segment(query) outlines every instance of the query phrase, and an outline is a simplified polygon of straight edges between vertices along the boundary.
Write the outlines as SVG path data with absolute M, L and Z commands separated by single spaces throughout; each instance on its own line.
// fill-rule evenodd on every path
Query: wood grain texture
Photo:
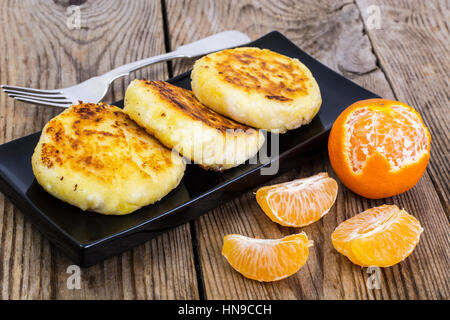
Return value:
M 81 29 L 72 31 L 66 27 L 67 6 L 75 1 L 30 1 L 0 1 L 0 23 L 3 35 L 0 45 L 0 83 L 13 85 L 52 89 L 71 85 L 129 62 L 165 52 L 161 7 L 159 1 L 76 1 L 81 4 Z M 66 271 L 71 262 L 50 244 L 18 210 L 0 193 L 0 299 L 68 299 L 72 298 L 121 299 L 194 299 L 198 297 L 197 282 L 194 265 L 189 224 L 181 226 L 136 248 L 116 257 L 111 258 L 91 268 L 82 270 L 81 290 L 68 290 L 66 284 L 69 275 Z M 40 130 L 49 119 L 59 113 L 60 109 L 31 105 L 15 101 L 0 93 L 0 144 Z M 160 64 L 136 73 L 135 76 L 153 79 L 168 78 L 167 65 Z M 104 101 L 111 102 L 121 99 L 129 80 L 125 78 L 115 83 Z
M 318 222 L 301 229 L 281 227 L 271 222 L 257 205 L 253 193 L 249 192 L 200 218 L 196 222 L 202 275 L 205 287 L 205 297 L 209 299 L 313 299 L 317 298 L 332 299 L 440 299 L 449 297 L 449 228 L 442 204 L 429 175 L 425 174 L 416 187 L 403 195 L 381 200 L 370 200 L 357 196 L 340 184 L 340 188 L 337 202 L 326 216 Z M 278 30 L 316 58 L 358 83 L 386 98 L 395 98 L 397 94 L 392 91 L 390 78 L 396 76 L 384 68 L 374 50 L 365 29 L 360 10 L 352 1 L 250 1 L 235 1 L 167 0 L 167 11 L 172 48 L 213 33 L 229 29 L 237 29 L 246 33 L 253 39 L 273 30 Z M 339 223 L 361 211 L 385 203 L 395 203 L 419 218 L 426 231 L 414 253 L 405 261 L 393 267 L 381 270 L 381 290 L 369 290 L 365 284 L 368 278 L 367 269 L 358 267 L 334 250 L 330 240 L 331 233 Z M 220 254 L 223 235 L 230 233 L 238 233 L 249 236 L 264 238 L 276 238 L 304 230 L 315 242 L 307 264 L 293 277 L 274 283 L 260 283 L 246 279 L 232 269 Z M 318 156 L 299 161 L 299 168 L 270 181 L 274 183 L 312 175 L 324 170 L 334 176 L 325 151 Z M 178 74 L 192 67 L 192 62 L 179 61 L 174 64 L 174 73 Z M 415 68 L 419 69 L 422 61 L 413 61 Z M 441 85 L 440 91 L 446 87 Z
M 449 201 L 450 179 L 449 161 L 450 149 L 450 115 L 449 110 L 450 94 L 449 90 L 450 58 L 450 34 L 449 29 L 450 1 L 378 1 L 356 0 L 367 25 L 368 18 L 371 13 L 370 6 L 376 5 L 380 8 L 381 18 L 380 29 L 368 28 L 368 34 L 373 44 L 375 52 L 379 57 L 380 65 L 390 77 L 390 83 L 397 99 L 406 102 L 418 109 L 430 131 L 432 138 L 431 156 L 428 171 L 435 187 L 438 191 L 448 217 L 450 218 L 450 205 Z
M 81 290 L 68 290 L 66 269 L 72 263 L 52 246 L 16 208 L 0 194 L 0 299 L 194 299 L 198 298 L 219 299 L 450 299 L 449 236 L 448 103 L 449 36 L 448 27 L 448 1 L 367 1 L 363 0 L 319 1 L 196 0 L 72 1 L 66 0 L 44 1 L 0 1 L 0 23 L 3 33 L 0 49 L 0 83 L 43 88 L 55 88 L 71 85 L 125 63 L 165 52 L 164 40 L 173 49 L 180 45 L 223 30 L 238 29 L 255 39 L 273 30 L 278 30 L 316 58 L 347 77 L 384 97 L 402 100 L 418 108 L 432 132 L 432 158 L 427 172 L 414 189 L 400 196 L 381 200 L 367 200 L 352 193 L 340 184 L 337 202 L 323 219 L 306 228 L 285 228 L 272 223 L 256 204 L 252 190 L 214 210 L 193 223 L 193 234 L 188 223 L 134 249 L 82 271 Z M 420 219 L 425 231 L 414 253 L 401 264 L 381 270 L 381 290 L 369 290 L 366 285 L 368 278 L 367 269 L 355 266 L 334 250 L 330 240 L 331 233 L 339 223 L 359 212 L 382 203 L 395 203 Z M 260 283 L 243 278 L 228 265 L 220 253 L 223 235 L 233 233 L 264 238 L 276 238 L 304 230 L 315 242 L 306 265 L 293 277 L 274 283 Z M 0 144 L 36 131 L 61 110 L 17 102 L 0 93 Z M 274 179 L 271 184 L 326 171 L 334 177 L 326 151 L 300 159 L 298 168 Z M 82 24 L 80 30 L 69 30 L 66 26 L 66 9 L 69 4 L 81 4 Z M 161 64 L 137 72 L 131 78 L 166 79 L 169 75 L 167 65 Z M 369 30 L 365 13 L 371 4 L 378 4 L 382 12 L 381 30 Z M 130 78 L 124 78 L 113 85 L 104 101 L 110 102 L 121 99 Z M 192 60 L 173 62 L 173 72 L 178 74 L 192 67 Z M 194 252 L 199 258 L 200 279 L 196 278 Z M 168 39 L 164 39 L 163 14 L 167 16 Z

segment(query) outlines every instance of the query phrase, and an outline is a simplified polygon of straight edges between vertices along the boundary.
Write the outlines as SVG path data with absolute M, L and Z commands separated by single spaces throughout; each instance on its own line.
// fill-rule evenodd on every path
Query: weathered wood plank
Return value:
M 55 88 L 68 86 L 128 62 L 165 52 L 160 1 L 101 1 L 87 2 L 81 1 L 81 30 L 69 30 L 66 25 L 68 1 L 1 1 L 0 6 L 0 23 L 3 35 L 0 45 L 0 83 L 41 88 Z M 96 298 L 100 299 L 117 298 L 132 299 L 193 299 L 198 298 L 197 282 L 193 260 L 190 229 L 188 224 L 175 229 L 143 245 L 81 272 L 81 290 L 69 290 L 66 286 L 68 275 L 66 271 L 71 262 L 50 244 L 10 202 L 0 194 L 0 299 Z M 0 93 L 0 144 L 42 129 L 47 121 L 62 110 L 17 102 Z M 138 72 L 135 76 L 160 79 L 168 77 L 166 65 L 160 64 Z M 116 82 L 104 101 L 111 102 L 121 99 L 130 79 L 124 79 Z
M 412 190 L 400 196 L 382 200 L 368 200 L 354 194 L 341 185 L 337 201 L 333 208 L 321 221 L 301 229 L 284 228 L 272 223 L 263 213 L 256 203 L 253 193 L 249 192 L 200 218 L 196 223 L 202 272 L 207 298 L 243 299 L 310 299 L 315 298 L 336 299 L 375 299 L 444 298 L 449 296 L 448 249 L 448 222 L 432 182 L 426 173 L 417 186 Z M 172 48 L 184 43 L 227 29 L 237 29 L 247 33 L 254 39 L 275 29 L 280 31 L 312 55 L 332 68 L 386 98 L 395 98 L 394 94 L 374 54 L 357 6 L 349 1 L 307 1 L 300 3 L 296 1 L 231 1 L 167 0 L 167 9 Z M 367 208 L 384 203 L 395 203 L 419 218 L 426 230 L 416 251 L 405 261 L 393 267 L 381 270 L 381 290 L 369 290 L 366 285 L 368 277 L 367 270 L 354 265 L 334 250 L 330 240 L 331 233 L 340 222 Z M 223 235 L 230 233 L 237 233 L 264 238 L 276 238 L 303 230 L 316 242 L 307 264 L 293 277 L 274 283 L 260 283 L 246 279 L 232 270 L 220 254 Z M 299 161 L 299 168 L 271 181 L 273 183 L 311 175 L 321 171 L 327 171 L 334 176 L 325 151 L 312 159 Z M 175 75 L 192 67 L 192 62 L 179 61 L 174 64 Z
M 449 31 L 450 1 L 376 1 L 356 0 L 358 5 L 365 18 L 366 24 L 373 11 L 373 6 L 378 6 L 381 14 L 380 25 L 381 29 L 368 28 L 368 33 L 381 66 L 387 75 L 397 99 L 407 102 L 419 110 L 432 135 L 431 157 L 428 172 L 439 194 L 449 218 L 450 216 L 450 205 L 449 201 L 450 179 L 449 161 L 450 149 L 450 122 L 449 103 L 450 99 L 449 86 L 450 60 L 450 35 Z
M 351 1 L 313 1 L 302 3 L 295 1 L 187 1 L 171 0 L 167 2 L 171 47 L 226 29 L 239 29 L 248 33 L 253 39 L 277 28 L 300 46 L 334 69 L 386 98 L 397 98 L 418 107 L 432 131 L 433 141 L 432 159 L 428 172 L 412 191 L 391 199 L 372 201 L 356 196 L 341 185 L 337 203 L 325 218 L 309 227 L 300 229 L 281 228 L 270 222 L 258 207 L 251 192 L 213 211 L 196 222 L 196 227 L 207 298 L 279 298 L 290 299 L 313 298 L 361 298 L 368 299 L 449 298 L 448 222 L 442 206 L 448 211 L 448 115 L 445 108 L 448 104 L 447 86 L 448 60 L 448 27 L 444 18 L 448 11 L 447 2 L 393 3 L 379 2 L 383 15 L 382 26 L 386 32 L 367 30 L 373 47 L 365 33 L 359 12 Z M 162 30 L 159 3 L 138 1 L 114 3 L 104 1 L 82 4 L 83 29 L 71 31 L 65 27 L 65 12 L 68 1 L 42 2 L 21 1 L 1 4 L 0 23 L 5 33 L 0 49 L 0 83 L 50 88 L 69 85 L 124 63 L 163 52 Z M 82 290 L 66 290 L 66 269 L 70 262 L 48 243 L 10 202 L 0 196 L 0 298 L 198 298 L 188 225 L 182 226 L 144 245 L 82 272 Z M 424 226 L 425 232 L 417 249 L 405 262 L 382 271 L 381 290 L 368 290 L 365 284 L 368 276 L 366 270 L 355 266 L 333 249 L 329 237 L 337 224 L 358 212 L 384 202 L 398 204 L 417 216 Z M 231 269 L 220 255 L 223 234 L 236 232 L 257 237 L 277 237 L 304 230 L 316 242 L 306 266 L 294 277 L 272 284 L 261 284 L 245 279 Z M 4 142 L 38 130 L 59 110 L 14 102 L 0 93 L 0 143 Z M 315 157 L 298 162 L 300 168 L 277 178 L 273 182 L 283 181 L 324 171 L 332 172 L 325 152 Z M 137 73 L 138 77 L 167 78 L 167 71 L 163 64 Z M 125 79 L 116 83 L 106 99 L 111 102 L 121 98 L 129 79 Z M 191 63 L 175 62 L 174 69 L 177 74 L 191 67 Z M 359 10 L 364 13 L 370 2 L 358 1 Z M 420 39 L 420 47 L 410 39 Z

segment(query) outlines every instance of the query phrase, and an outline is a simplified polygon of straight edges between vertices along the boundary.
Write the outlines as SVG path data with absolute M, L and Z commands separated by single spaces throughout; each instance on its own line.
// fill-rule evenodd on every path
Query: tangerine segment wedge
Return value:
M 267 282 L 281 280 L 294 274 L 306 263 L 309 253 L 308 248 L 313 245 L 305 233 L 299 233 L 279 239 L 257 239 L 235 234 L 225 235 L 222 254 L 236 271 L 248 278 L 263 282 Z
M 257 190 L 256 195 L 257 202 L 265 213 L 271 220 L 284 226 L 295 227 L 303 227 L 321 219 L 330 210 L 336 199 L 338 188 L 337 182 L 326 173 L 320 173 L 307 178 L 297 179 L 292 181 L 270 186 L 263 187 Z
M 337 251 L 346 256 L 355 264 L 365 267 L 371 266 L 388 267 L 396 264 L 402 261 L 411 254 L 418 243 L 423 229 L 417 219 L 403 210 L 394 205 L 384 205 L 369 209 L 341 223 L 335 230 L 332 235 L 332 242 Z

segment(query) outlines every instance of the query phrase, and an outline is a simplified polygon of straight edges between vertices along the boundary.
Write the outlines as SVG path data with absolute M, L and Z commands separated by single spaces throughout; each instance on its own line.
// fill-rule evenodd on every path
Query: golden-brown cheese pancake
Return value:
M 282 133 L 310 122 L 319 110 L 322 101 L 319 87 L 309 69 L 298 60 L 264 49 L 246 47 L 226 50 L 210 54 L 196 61 L 191 75 L 193 92 L 200 102 L 219 113 L 237 121 L 254 127 Z
M 32 168 L 38 183 L 50 194 L 83 210 L 89 210 L 104 214 L 117 215 L 126 214 L 158 201 L 178 185 L 184 173 L 185 163 L 179 155 L 172 153 L 142 129 L 119 108 L 105 104 L 82 104 L 72 106 L 48 122 L 44 128 L 32 158 Z
M 259 131 L 226 118 L 202 105 L 194 96 L 191 91 L 184 89 L 162 81 L 156 81 L 134 80 L 129 86 L 125 94 L 124 111 L 134 120 L 167 147 L 176 150 L 182 155 L 207 169 L 222 170 L 237 166 L 256 154 L 264 142 L 264 135 Z

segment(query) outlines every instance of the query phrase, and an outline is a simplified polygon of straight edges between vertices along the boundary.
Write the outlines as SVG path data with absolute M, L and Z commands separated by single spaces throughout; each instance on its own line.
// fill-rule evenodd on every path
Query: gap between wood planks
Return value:
M 189 224 L 193 254 L 195 271 L 197 279 L 197 287 L 199 298 L 199 300 L 205 300 L 206 298 L 205 285 L 201 266 L 200 259 L 199 247 L 197 237 L 197 229 L 194 221 L 190 221 Z M 167 53 L 172 51 L 170 43 L 170 37 L 168 21 L 167 9 L 165 0 L 160 0 L 161 2 L 162 17 L 163 23 L 164 41 L 165 49 Z M 169 77 L 170 78 L 174 77 L 172 61 L 166 61 L 168 69 Z
M 365 74 L 369 74 L 375 71 L 379 68 L 392 92 L 395 99 L 398 100 L 398 94 L 395 90 L 391 79 L 381 61 L 380 54 L 374 45 L 374 41 L 371 35 L 368 31 L 363 17 L 362 8 L 354 1 L 348 1 L 337 8 L 333 11 L 340 11 L 349 5 L 353 5 L 357 8 L 359 16 L 359 21 L 357 22 L 362 24 L 362 30 L 363 34 L 367 35 L 371 48 L 376 60 L 376 68 L 375 68 L 364 73 Z M 190 221 L 189 224 L 191 235 L 192 248 L 194 257 L 195 270 L 197 278 L 198 290 L 200 300 L 206 299 L 205 278 L 201 267 L 200 254 L 198 244 L 198 231 L 194 221 Z M 161 0 L 161 6 L 163 21 L 164 40 L 166 53 L 175 48 L 171 48 L 171 39 L 169 29 L 168 14 L 167 9 L 166 0 Z M 437 187 L 437 182 L 433 180 L 433 177 L 427 169 L 432 184 L 437 194 L 443 208 L 446 208 L 445 200 L 442 197 Z M 170 61 L 167 62 L 169 77 L 173 77 L 173 63 Z
M 380 55 L 374 44 L 373 36 L 367 31 L 365 21 L 361 11 L 362 9 L 360 5 L 354 0 L 353 0 L 352 4 L 354 4 L 358 10 L 359 14 L 359 18 L 361 21 L 363 28 L 363 34 L 366 35 L 370 43 L 371 48 L 374 55 L 376 59 L 376 65 L 384 75 L 395 99 L 395 100 L 399 100 L 398 95 L 395 89 L 392 81 L 388 73 L 385 68 L 381 62 Z M 427 166 L 426 171 L 435 190 L 442 207 L 446 212 L 448 209 L 447 204 L 443 196 L 439 190 L 439 187 L 437 181 L 435 181 L 434 175 L 430 171 L 429 166 Z M 350 3 L 346 3 L 339 8 L 341 10 L 345 6 Z

